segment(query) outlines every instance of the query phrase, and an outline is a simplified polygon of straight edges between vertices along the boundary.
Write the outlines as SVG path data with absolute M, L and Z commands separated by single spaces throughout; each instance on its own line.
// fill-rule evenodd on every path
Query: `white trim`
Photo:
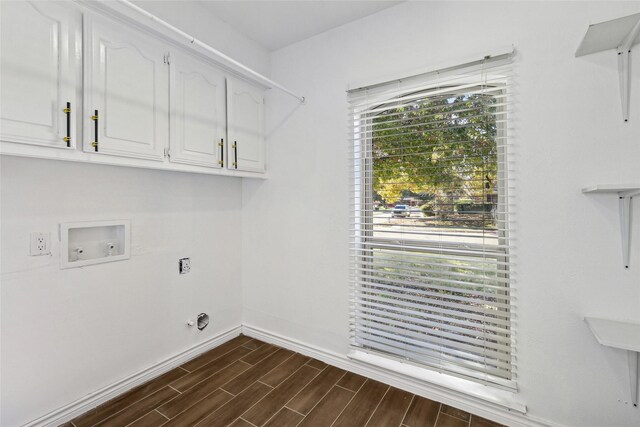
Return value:
M 150 160 L 116 156 L 107 154 L 89 153 L 74 149 L 65 149 L 23 144 L 2 140 L 0 144 L 0 156 L 11 156 L 61 161 L 68 161 L 86 164 L 97 164 L 145 169 L 162 170 L 177 172 L 246 178 L 268 179 L 268 173 L 245 172 L 228 169 L 211 168 L 186 164 L 172 163 L 167 161 L 161 162 Z
M 195 49 L 196 46 L 206 51 L 215 58 L 229 64 L 233 67 L 239 69 L 243 74 L 248 75 L 251 79 L 255 79 L 262 83 L 267 85 L 271 88 L 276 88 L 297 99 L 303 104 L 306 97 L 298 95 L 292 91 L 250 68 L 198 39 L 193 36 L 188 34 L 176 27 L 161 19 L 142 8 L 132 3 L 128 0 L 117 0 L 122 4 L 142 15 L 169 31 L 184 39 L 183 43 L 187 48 Z
M 242 328 L 242 334 L 254 338 L 277 345 L 349 371 L 371 378 L 421 396 L 456 407 L 479 416 L 507 425 L 517 427 L 561 427 L 561 425 L 519 413 L 494 402 L 466 394 L 463 390 L 455 391 L 435 383 L 418 380 L 407 375 L 367 363 L 352 359 L 344 355 L 322 349 L 269 331 L 245 324 Z
M 360 352 L 359 361 L 372 364 L 492 402 L 525 414 L 526 408 L 513 393 L 516 388 L 515 303 L 512 288 L 515 263 L 511 253 L 513 245 L 509 237 L 513 222 L 508 216 L 513 201 L 506 190 L 513 184 L 508 176 L 507 151 L 511 145 L 507 136 L 507 113 L 512 102 L 510 92 L 513 57 L 516 53 L 513 49 L 506 53 L 481 57 L 469 62 L 378 84 L 355 88 L 347 94 L 351 115 L 349 131 L 351 165 L 349 169 L 351 198 L 350 209 L 350 333 L 353 345 L 392 355 L 396 363 L 389 363 L 387 359 Z M 496 241 L 459 244 L 438 240 L 429 232 L 410 232 L 402 238 L 395 235 L 370 237 L 375 230 L 373 191 L 372 187 L 375 151 L 371 145 L 376 133 L 371 124 L 371 117 L 377 115 L 390 124 L 393 134 L 406 135 L 415 133 L 414 125 L 405 125 L 390 108 L 397 105 L 408 105 L 450 91 L 457 93 L 480 93 L 493 98 L 498 108 L 493 113 L 497 129 L 495 144 L 497 148 L 496 207 Z M 446 263 L 452 258 L 484 256 L 490 251 L 491 263 L 469 268 L 498 273 L 495 278 L 472 290 L 463 285 L 469 281 L 460 274 L 437 279 L 433 287 L 448 290 L 457 287 L 464 296 L 437 308 L 431 307 L 432 314 L 416 323 L 412 309 L 438 292 L 431 290 L 417 292 L 411 297 L 394 293 L 399 287 L 417 284 L 433 266 L 392 272 L 376 281 L 377 264 L 374 254 L 376 249 L 414 255 L 429 264 L 429 259 L 439 254 Z M 484 299 L 493 284 L 503 289 L 493 307 L 499 312 L 498 318 L 487 319 L 485 330 L 498 332 L 498 342 L 478 333 L 474 338 L 462 338 L 464 322 L 459 320 L 448 326 L 432 323 L 439 317 L 450 317 L 451 313 L 465 311 L 472 300 Z M 397 315 L 390 321 L 386 311 L 391 305 Z M 407 365 L 414 361 L 418 367 L 410 369 Z M 430 88 L 439 88 L 426 94 L 421 92 Z M 453 381 L 449 376 L 458 376 L 462 381 Z M 478 382 L 480 386 L 469 383 L 470 378 Z M 450 375 L 433 374 L 436 370 Z M 429 364 L 432 370 L 420 369 Z M 433 334 L 433 329 L 440 329 L 440 333 Z
M 443 387 L 450 390 L 459 391 L 473 397 L 504 407 L 508 410 L 526 414 L 526 406 L 521 403 L 514 390 L 501 389 L 491 385 L 487 385 L 457 376 L 421 367 L 411 363 L 405 363 L 395 358 L 383 356 L 375 353 L 357 349 L 353 349 L 347 356 L 349 359 L 367 364 L 377 368 L 380 368 L 428 383 Z
M 350 91 L 365 87 L 381 85 L 396 80 L 403 80 L 418 75 L 432 73 L 441 70 L 450 69 L 468 63 L 473 62 L 478 60 L 478 56 L 474 55 L 461 58 L 460 60 L 450 60 L 432 64 L 416 69 L 402 71 L 398 71 L 355 81 L 347 84 L 346 91 Z M 515 53 L 515 45 L 512 45 L 488 51 L 486 56 L 494 57 L 509 54 Z
M 137 372 L 85 396 L 23 425 L 23 427 L 43 427 L 56 426 L 69 421 L 87 411 L 113 398 L 178 366 L 191 359 L 240 335 L 243 326 L 237 326 L 206 341 L 198 344 L 185 351 L 176 354 L 158 363 Z

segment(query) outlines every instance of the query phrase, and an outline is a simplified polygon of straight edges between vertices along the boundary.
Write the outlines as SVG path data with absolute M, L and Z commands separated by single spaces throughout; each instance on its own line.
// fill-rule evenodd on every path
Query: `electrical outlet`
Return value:
M 33 256 L 47 255 L 50 254 L 50 243 L 51 237 L 50 233 L 38 232 L 32 232 L 30 235 L 30 255 Z
M 185 274 L 190 272 L 190 258 L 181 258 L 183 259 L 179 259 L 179 273 L 181 274 Z

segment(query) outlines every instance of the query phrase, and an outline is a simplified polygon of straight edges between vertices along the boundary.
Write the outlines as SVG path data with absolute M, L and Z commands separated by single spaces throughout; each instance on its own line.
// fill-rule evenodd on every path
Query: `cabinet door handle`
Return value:
M 234 160 L 233 165 L 236 170 L 238 167 L 237 156 L 238 150 L 237 145 L 237 141 L 234 141 L 233 147 L 234 149 Z
M 66 108 L 63 109 L 64 114 L 65 112 L 66 118 L 66 136 L 62 138 L 64 139 L 62 140 L 66 142 L 66 147 L 70 147 L 70 124 L 71 104 L 72 103 L 68 102 L 66 104 Z
M 94 151 L 98 153 L 99 133 L 99 125 L 98 121 L 99 119 L 98 110 L 94 110 L 94 115 L 90 117 L 94 122 L 94 142 L 91 143 L 91 146 L 94 147 Z
M 222 137 L 221 140 L 218 145 L 219 145 L 220 149 L 220 159 L 218 162 L 221 167 L 224 167 L 224 140 Z

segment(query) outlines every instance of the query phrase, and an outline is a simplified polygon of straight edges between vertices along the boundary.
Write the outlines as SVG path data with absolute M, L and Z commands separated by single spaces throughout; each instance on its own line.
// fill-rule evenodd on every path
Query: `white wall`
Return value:
M 514 122 L 516 207 L 516 296 L 518 382 L 522 400 L 528 405 L 529 416 L 568 426 L 639 426 L 640 410 L 619 402 L 628 400 L 628 378 L 624 353 L 598 346 L 581 317 L 590 315 L 640 321 L 640 209 L 636 209 L 631 271 L 622 271 L 616 196 L 584 196 L 581 187 L 602 183 L 640 183 L 640 131 L 640 56 L 634 57 L 631 123 L 622 124 L 618 88 L 616 55 L 612 52 L 575 59 L 573 55 L 589 24 L 640 11 L 638 2 L 509 2 L 408 2 L 275 52 L 271 59 L 273 79 L 307 96 L 307 105 L 297 106 L 294 100 L 272 91 L 268 97 L 269 181 L 243 181 L 243 322 L 331 351 L 346 355 L 348 342 L 348 172 L 346 87 L 350 84 L 478 58 L 498 48 L 514 44 L 519 52 L 515 65 L 516 112 Z
M 1 156 L 0 174 L 1 228 L 1 368 L 2 377 L 0 426 L 14 427 L 35 419 L 192 347 L 241 324 L 241 179 Z M 131 260 L 67 270 L 59 270 L 59 247 L 57 228 L 61 222 L 123 218 L 131 220 Z M 147 9 L 228 54 L 263 72 L 269 72 L 268 51 L 218 20 L 196 2 L 140 2 Z M 29 233 L 33 231 L 52 232 L 54 249 L 51 256 L 29 257 Z M 202 332 L 185 326 L 188 319 L 194 319 L 200 311 L 211 314 L 211 325 Z M 192 273 L 179 276 L 177 260 L 182 257 L 191 257 Z
M 241 179 L 2 156 L 1 164 L 2 270 L 1 306 L 2 344 L 2 426 L 16 426 L 36 418 L 239 325 L 241 321 L 240 257 L 241 201 Z M 59 269 L 58 224 L 65 222 L 124 218 L 131 220 L 131 259 L 123 261 L 64 270 Z M 29 257 L 29 233 L 33 231 L 51 232 L 54 247 L 51 256 Z M 211 325 L 201 332 L 184 324 L 202 311 L 211 315 Z M 178 259 L 182 257 L 191 257 L 192 269 L 188 275 L 178 275 Z
M 574 52 L 588 24 L 640 11 L 638 3 L 560 3 L 408 2 L 276 52 L 272 56 L 196 4 L 180 2 L 142 2 L 144 7 L 262 72 L 272 69 L 272 77 L 308 97 L 306 106 L 273 91 L 268 97 L 269 181 L 260 181 L 28 159 L 2 157 L 0 176 L 2 252 L 1 322 L 2 332 L 2 426 L 19 425 L 188 348 L 242 322 L 346 355 L 348 339 L 348 181 L 346 88 L 348 84 L 467 60 L 513 43 L 519 52 L 516 64 L 517 100 L 516 135 L 517 237 L 517 298 L 518 382 L 531 416 L 568 426 L 638 426 L 640 411 L 623 404 L 628 392 L 624 354 L 598 346 L 581 319 L 587 314 L 640 321 L 640 243 L 636 226 L 631 271 L 622 271 L 615 197 L 580 195 L 579 188 L 596 183 L 639 183 L 640 77 L 634 72 L 631 124 L 621 124 L 615 55 L 600 54 L 575 60 Z M 124 217 L 132 221 L 132 258 L 127 261 L 69 270 L 58 270 L 57 243 L 51 257 L 27 257 L 29 231 L 55 231 L 59 222 Z M 182 323 L 202 310 L 213 314 L 213 324 L 201 334 L 186 329 Z M 194 268 L 188 276 L 177 275 L 177 258 L 190 255 Z M 640 223 L 640 209 L 635 209 L 635 225 Z M 634 57 L 634 71 L 640 68 L 639 56 Z
M 257 43 L 236 30 L 230 25 L 220 19 L 198 1 L 152 0 L 136 0 L 134 3 L 160 18 L 215 48 L 234 59 L 265 75 L 268 75 L 270 52 Z

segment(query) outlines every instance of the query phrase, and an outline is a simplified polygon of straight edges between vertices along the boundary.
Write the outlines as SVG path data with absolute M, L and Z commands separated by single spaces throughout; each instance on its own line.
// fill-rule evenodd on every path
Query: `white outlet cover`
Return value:
M 47 255 L 51 253 L 51 234 L 47 232 L 32 232 L 30 235 L 30 255 L 33 256 Z

